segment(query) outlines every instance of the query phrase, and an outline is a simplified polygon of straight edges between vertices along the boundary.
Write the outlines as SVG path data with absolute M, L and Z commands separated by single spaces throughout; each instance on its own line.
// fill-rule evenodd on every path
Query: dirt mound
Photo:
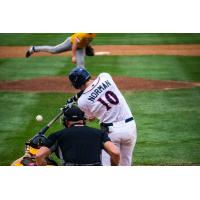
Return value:
M 67 92 L 74 93 L 78 91 L 74 89 L 73 88 L 70 83 L 67 79 L 66 77 L 40 77 L 42 78 L 38 78 L 27 80 L 5 81 L 0 81 L 0 91 L 9 91 L 30 92 Z M 189 82 L 167 81 L 154 80 L 150 80 L 139 78 L 123 77 L 119 76 L 113 78 L 114 80 L 121 90 L 127 91 L 127 90 L 131 91 L 142 90 L 165 90 L 183 88 L 189 88 L 197 86 L 200 86 L 200 83 Z

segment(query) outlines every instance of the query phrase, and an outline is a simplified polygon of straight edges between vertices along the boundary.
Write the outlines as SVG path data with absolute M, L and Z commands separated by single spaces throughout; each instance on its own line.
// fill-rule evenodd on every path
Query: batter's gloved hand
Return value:
M 91 45 L 88 45 L 85 50 L 86 51 L 86 55 L 89 56 L 94 56 L 94 50 Z
M 66 106 L 70 107 L 74 104 L 77 103 L 72 99 L 68 99 L 66 102 Z
M 83 94 L 84 90 L 81 91 L 72 97 L 68 99 L 67 99 L 66 103 L 62 109 L 64 110 L 62 111 L 64 111 L 72 107 L 73 104 L 77 104 L 75 103 L 77 102 L 79 97 Z
M 68 100 L 62 109 L 63 111 L 64 112 L 73 106 L 71 105 L 74 105 L 76 103 L 74 101 L 70 101 Z

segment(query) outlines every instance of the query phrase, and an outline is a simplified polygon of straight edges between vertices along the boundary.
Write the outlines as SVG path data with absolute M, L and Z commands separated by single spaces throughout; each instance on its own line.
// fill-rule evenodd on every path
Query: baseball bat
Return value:
M 58 121 L 56 120 L 60 118 L 59 117 L 63 115 L 64 111 L 70 108 L 69 105 L 73 103 L 73 102 L 77 102 L 78 98 L 82 95 L 83 91 L 81 91 L 72 97 L 68 99 L 67 100 L 65 105 L 62 109 L 61 107 L 61 110 L 48 124 L 39 131 L 36 135 L 44 135 L 46 132 L 51 126 L 55 121 Z
M 63 108 L 49 123 L 38 132 L 38 135 L 44 135 L 45 133 L 56 120 L 61 116 L 62 116 L 63 112 Z

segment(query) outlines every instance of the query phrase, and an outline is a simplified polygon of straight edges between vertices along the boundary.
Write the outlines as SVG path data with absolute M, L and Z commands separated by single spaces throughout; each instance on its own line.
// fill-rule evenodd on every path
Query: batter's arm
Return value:
M 66 105 L 74 103 L 78 101 L 79 97 L 83 94 L 84 90 L 82 90 L 76 94 L 72 97 L 68 99 L 67 98 Z
M 90 111 L 90 109 L 88 109 L 88 106 L 85 101 L 80 101 L 78 102 L 78 106 L 85 114 L 85 118 L 89 121 L 93 121 L 97 118 L 95 117 L 94 117 Z

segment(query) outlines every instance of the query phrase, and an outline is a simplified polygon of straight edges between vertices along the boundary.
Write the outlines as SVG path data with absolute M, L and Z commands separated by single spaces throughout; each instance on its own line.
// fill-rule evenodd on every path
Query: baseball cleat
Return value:
M 35 51 L 34 45 L 33 47 L 32 45 L 26 53 L 26 58 L 30 57 Z

